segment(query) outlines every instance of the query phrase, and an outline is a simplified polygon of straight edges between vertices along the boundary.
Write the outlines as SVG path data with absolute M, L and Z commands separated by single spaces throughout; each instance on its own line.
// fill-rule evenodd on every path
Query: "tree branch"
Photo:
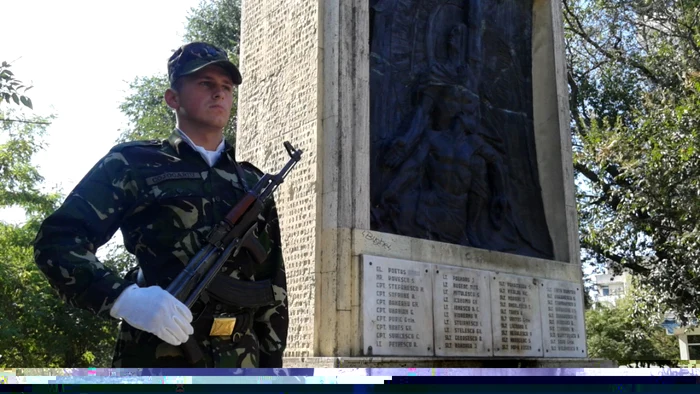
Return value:
M 0 119 L 0 121 L 7 122 L 17 122 L 31 124 L 45 125 L 49 125 L 52 123 L 48 122 L 43 122 L 31 121 L 16 119 Z
M 596 173 L 584 165 L 580 163 L 574 163 L 574 169 L 578 171 L 587 178 L 591 181 L 595 183 L 601 184 L 600 179 Z
M 587 249 L 589 249 L 602 256 L 618 264 L 624 268 L 627 268 L 631 270 L 636 273 L 645 274 L 649 273 L 651 271 L 649 269 L 638 264 L 633 262 L 628 261 L 622 256 L 613 253 L 601 247 L 600 245 L 591 243 L 582 238 L 581 242 L 581 246 Z
M 580 134 L 585 137 L 586 131 L 582 123 L 578 106 L 579 94 L 579 90 L 578 85 L 575 80 L 570 69 L 567 73 L 567 77 L 571 92 L 569 100 L 570 111 L 572 112 L 572 117 Z
M 572 26 L 570 21 L 571 31 L 597 50 L 602 55 L 609 59 L 637 69 L 652 82 L 658 85 L 667 86 L 658 77 L 642 64 L 626 57 L 620 49 L 615 49 L 613 53 L 605 49 L 598 43 L 593 40 L 586 32 L 585 28 L 581 22 L 572 12 L 569 7 L 567 0 L 563 0 L 563 4 L 566 11 L 566 17 L 568 21 L 570 16 L 577 27 Z

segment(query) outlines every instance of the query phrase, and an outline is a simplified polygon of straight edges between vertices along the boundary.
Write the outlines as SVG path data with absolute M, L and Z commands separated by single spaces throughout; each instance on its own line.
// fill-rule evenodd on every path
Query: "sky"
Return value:
M 71 191 L 97 161 L 108 152 L 128 121 L 117 108 L 128 94 L 128 84 L 136 78 L 166 73 L 167 61 L 173 50 L 182 45 L 186 18 L 191 8 L 196 8 L 200 0 L 128 0 L 104 2 L 100 1 L 56 0 L 3 0 L 0 16 L 0 61 L 11 63 L 11 72 L 27 86 L 34 86 L 27 93 L 35 109 L 24 113 L 45 116 L 53 114 L 56 118 L 48 128 L 44 141 L 48 146 L 33 159 L 45 181 L 44 187 L 49 191 L 58 185 L 64 196 Z M 16 209 L 0 209 L 0 220 L 17 224 L 24 219 L 23 211 Z

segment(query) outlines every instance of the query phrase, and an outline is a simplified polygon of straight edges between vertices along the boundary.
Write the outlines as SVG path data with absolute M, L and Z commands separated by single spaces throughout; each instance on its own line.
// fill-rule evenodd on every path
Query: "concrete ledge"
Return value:
M 600 359 L 524 359 L 502 358 L 477 359 L 469 358 L 435 358 L 403 357 L 321 357 L 293 358 L 284 358 L 284 368 L 615 368 L 619 367 L 613 361 Z
M 283 357 L 283 368 L 337 368 L 338 359 L 333 357 Z
M 510 274 L 582 283 L 582 270 L 580 264 L 573 264 L 561 261 L 548 260 L 440 242 L 415 238 L 363 229 L 338 229 L 339 236 L 345 236 L 349 231 L 352 237 L 352 253 L 356 256 L 364 254 L 390 258 L 404 259 L 413 261 L 500 272 Z

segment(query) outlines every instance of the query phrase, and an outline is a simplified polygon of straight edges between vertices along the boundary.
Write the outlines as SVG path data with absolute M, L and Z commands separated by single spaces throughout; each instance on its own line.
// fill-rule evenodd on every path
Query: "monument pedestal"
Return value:
M 250 161 L 269 173 L 287 159 L 282 144 L 286 140 L 304 151 L 303 159 L 276 193 L 280 221 L 290 304 L 290 322 L 285 366 L 394 366 L 457 367 L 503 365 L 585 367 L 607 362 L 586 359 L 582 273 L 580 267 L 560 2 L 555 0 L 487 2 L 483 13 L 505 18 L 520 13 L 525 3 L 532 7 L 527 58 L 531 63 L 530 73 L 521 78 L 531 90 L 519 104 L 532 102 L 520 112 L 501 107 L 502 133 L 512 133 L 511 154 L 526 146 L 521 159 L 509 159 L 505 167 L 519 171 L 526 167 L 528 179 L 535 179 L 526 194 L 518 195 L 519 179 L 508 178 L 516 206 L 531 197 L 541 199 L 536 212 L 517 212 L 520 223 L 535 217 L 539 224 L 529 229 L 542 229 L 551 245 L 550 258 L 535 258 L 377 231 L 372 225 L 371 212 L 377 200 L 370 193 L 382 139 L 389 131 L 370 128 L 370 97 L 376 102 L 396 91 L 370 93 L 370 15 L 376 18 L 372 31 L 396 32 L 385 44 L 414 48 L 413 54 L 397 54 L 393 73 L 411 72 L 416 57 L 443 39 L 429 42 L 419 27 L 400 29 L 394 25 L 410 14 L 426 23 L 434 23 L 434 15 L 449 15 L 440 7 L 458 7 L 478 15 L 479 2 L 335 0 L 314 1 L 262 0 L 242 2 L 241 72 L 243 76 L 238 105 L 237 159 Z M 484 34 L 483 24 L 465 21 L 469 34 Z M 469 52 L 482 48 L 479 42 L 469 42 Z M 406 46 L 406 34 L 421 38 Z M 413 13 L 401 14 L 401 8 L 416 6 Z M 527 128 L 512 120 L 516 118 L 529 121 Z M 405 108 L 387 109 L 388 113 L 408 112 Z M 381 78 L 380 67 L 372 70 L 374 78 Z M 499 54 L 514 56 L 517 48 Z
M 480 359 L 459 358 L 409 357 L 323 357 L 295 358 L 291 357 L 284 360 L 285 368 L 424 368 L 615 368 L 619 367 L 612 361 L 599 359 L 582 359 L 578 358 L 544 359 L 535 358 L 527 359 L 498 358 Z

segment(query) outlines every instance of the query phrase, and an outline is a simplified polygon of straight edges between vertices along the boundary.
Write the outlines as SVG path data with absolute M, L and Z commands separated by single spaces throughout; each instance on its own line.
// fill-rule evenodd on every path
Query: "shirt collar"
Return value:
M 188 135 L 178 128 L 175 130 L 179 133 L 183 140 L 195 150 L 201 150 L 199 149 L 205 150 L 208 152 L 215 152 L 219 154 L 223 151 L 225 146 L 225 141 L 223 137 L 220 143 L 215 150 L 216 151 L 209 151 L 204 148 L 197 145 L 191 140 Z
M 233 147 L 230 143 L 223 138 L 216 151 L 212 152 L 204 149 L 198 146 L 183 132 L 178 128 L 175 129 L 168 138 L 168 141 L 178 155 L 182 155 L 181 149 L 181 145 L 184 141 L 184 145 L 189 146 L 194 151 L 202 155 L 205 161 L 209 161 L 203 155 L 214 154 L 218 156 L 225 154 L 231 162 L 235 162 L 235 155 Z

